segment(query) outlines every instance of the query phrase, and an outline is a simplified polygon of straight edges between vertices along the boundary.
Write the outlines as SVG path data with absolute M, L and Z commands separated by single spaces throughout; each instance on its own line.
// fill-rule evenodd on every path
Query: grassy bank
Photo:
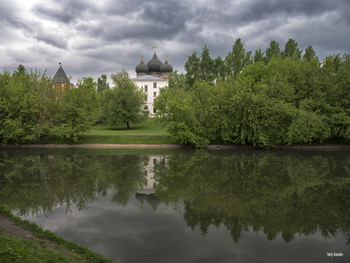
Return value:
M 4 207 L 0 207 L 0 214 L 7 217 L 17 225 L 24 229 L 29 230 L 36 237 L 41 239 L 39 240 L 27 240 L 7 234 L 0 228 L 0 262 L 98 262 L 102 263 L 107 262 L 113 262 L 112 260 L 105 257 L 86 248 L 80 246 L 72 242 L 69 242 L 49 231 L 45 231 L 35 224 L 15 216 L 11 212 L 11 211 Z M 45 241 L 47 239 L 50 243 L 49 247 Z

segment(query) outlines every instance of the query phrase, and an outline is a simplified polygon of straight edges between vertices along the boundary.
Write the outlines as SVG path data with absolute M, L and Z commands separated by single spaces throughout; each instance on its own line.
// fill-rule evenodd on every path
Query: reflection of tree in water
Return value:
M 140 202 L 141 206 L 142 209 L 143 207 L 143 203 L 146 202 L 153 208 L 153 216 L 154 218 L 156 214 L 156 210 L 159 204 L 163 202 L 154 194 L 156 193 L 142 193 L 138 192 L 135 194 L 135 198 Z
M 183 200 L 185 207 L 185 220 L 192 229 L 199 228 L 204 236 L 210 225 L 218 226 L 222 224 L 230 231 L 234 240 L 238 241 L 242 232 L 251 228 L 254 232 L 263 231 L 270 240 L 281 234 L 285 241 L 293 240 L 295 233 L 309 235 L 319 231 L 326 237 L 332 236 L 340 230 L 349 237 L 350 229 L 350 156 L 348 152 L 328 153 L 314 153 L 296 152 L 292 153 L 251 151 L 231 153 L 217 153 L 202 151 L 191 154 L 176 154 L 169 157 L 166 162 L 155 167 L 156 188 L 159 198 L 167 203 Z
M 105 195 L 111 187 L 117 190 L 116 194 L 113 196 L 113 200 L 124 205 L 129 197 L 130 191 L 134 191 L 138 186 L 145 183 L 144 163 L 148 160 L 148 156 L 134 155 L 110 155 L 86 154 L 72 150 L 35 150 L 29 151 L 22 150 L 18 151 L 0 151 L 0 199 L 2 203 L 7 205 L 12 209 L 18 210 L 19 214 L 24 215 L 30 213 L 37 214 L 43 212 L 47 214 L 59 205 L 65 204 L 68 207 L 66 212 L 70 212 L 72 205 L 76 205 L 79 210 L 86 209 L 87 205 L 97 199 L 99 195 Z

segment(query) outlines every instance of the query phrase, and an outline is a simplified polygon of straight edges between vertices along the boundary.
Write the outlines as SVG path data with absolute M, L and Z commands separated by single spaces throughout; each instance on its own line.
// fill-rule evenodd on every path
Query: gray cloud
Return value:
M 241 38 L 247 51 L 260 48 L 264 51 L 272 40 L 279 41 L 281 49 L 289 38 L 296 39 L 301 50 L 312 44 L 319 58 L 336 53 L 349 53 L 350 45 L 350 3 L 346 0 L 333 1 L 323 0 L 296 1 L 278 0 L 261 0 L 239 1 L 222 0 L 218 1 L 208 0 L 187 2 L 183 0 L 174 2 L 169 0 L 160 1 L 126 0 L 115 1 L 111 0 L 92 1 L 86 0 L 38 1 L 27 14 L 15 1 L 2 0 L 0 4 L 0 31 L 2 38 L 0 42 L 0 55 L 4 64 L 0 66 L 11 69 L 17 67 L 20 62 L 27 62 L 27 67 L 47 69 L 55 72 L 58 62 L 63 61 L 70 65 L 69 74 L 73 75 L 73 82 L 87 74 L 96 78 L 102 73 L 114 73 L 124 68 L 134 75 L 134 67 L 139 63 L 141 53 L 147 61 L 153 54 L 152 46 L 156 44 L 159 48 L 157 54 L 163 61 L 165 54 L 169 54 L 169 63 L 181 72 L 188 56 L 195 51 L 200 52 L 206 44 L 211 51 L 212 58 L 218 55 L 225 57 L 232 48 L 236 38 Z

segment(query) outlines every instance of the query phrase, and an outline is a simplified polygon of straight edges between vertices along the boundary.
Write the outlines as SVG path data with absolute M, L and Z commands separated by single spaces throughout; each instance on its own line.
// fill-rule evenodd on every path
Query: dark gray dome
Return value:
M 173 68 L 166 60 L 162 66 L 160 66 L 160 72 L 164 72 L 165 73 L 174 71 L 173 70 Z
M 149 72 L 160 72 L 160 67 L 164 64 L 158 59 L 156 54 L 154 54 L 153 58 L 147 63 L 147 67 L 148 65 Z
M 146 64 L 142 61 L 141 61 L 139 65 L 137 65 L 135 69 L 136 73 L 148 73 L 149 71 L 149 69 Z

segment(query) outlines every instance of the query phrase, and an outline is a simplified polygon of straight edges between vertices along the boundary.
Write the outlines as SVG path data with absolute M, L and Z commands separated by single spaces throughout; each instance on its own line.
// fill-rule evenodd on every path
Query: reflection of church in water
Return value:
M 140 203 L 140 204 L 142 208 L 145 203 L 149 204 L 153 209 L 153 218 L 154 216 L 155 218 L 157 206 L 162 203 L 156 196 L 155 193 L 154 186 L 156 182 L 154 178 L 154 166 L 158 163 L 163 162 L 164 159 L 163 156 L 149 156 L 149 161 L 145 169 L 146 178 L 146 182 L 143 188 L 136 192 L 135 197 Z

